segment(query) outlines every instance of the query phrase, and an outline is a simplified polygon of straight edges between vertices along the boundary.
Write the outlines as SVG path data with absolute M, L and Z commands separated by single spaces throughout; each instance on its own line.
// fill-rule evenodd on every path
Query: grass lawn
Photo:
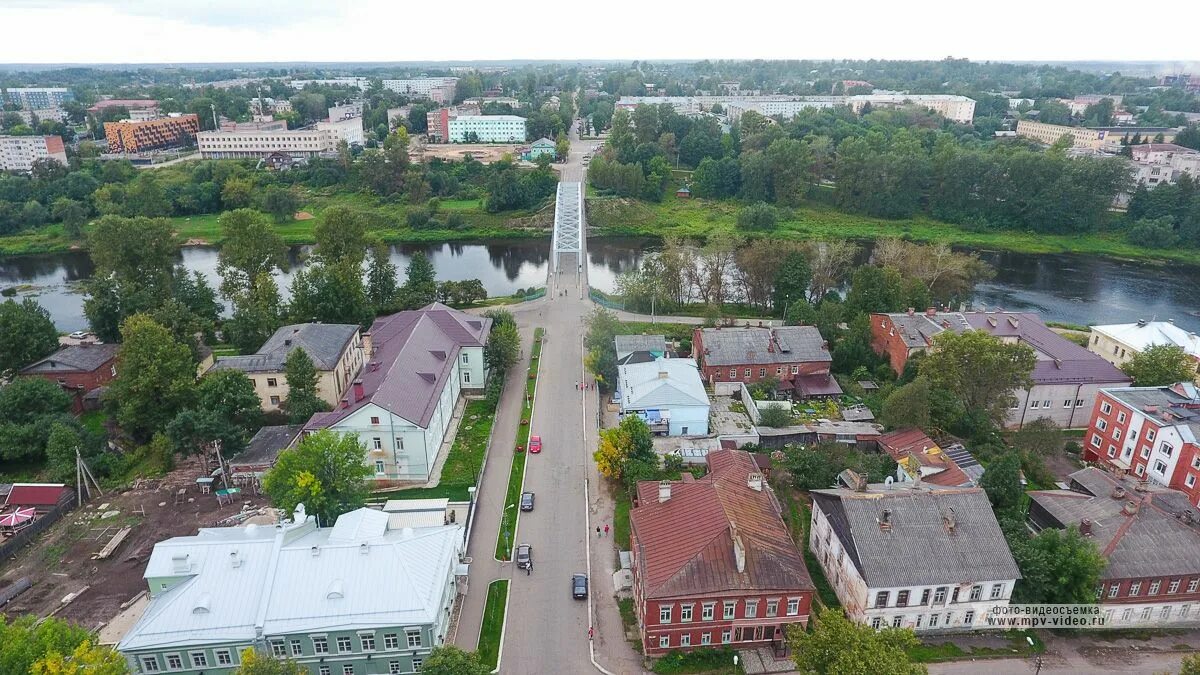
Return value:
M 96 410 L 82 413 L 78 419 L 83 426 L 90 431 L 97 434 L 101 434 L 105 432 L 104 423 L 107 418 L 106 413 L 102 410 Z
M 788 486 L 775 485 L 775 492 L 781 503 L 785 520 L 797 546 L 805 556 L 805 563 L 817 591 L 817 598 L 825 607 L 840 607 L 840 603 L 832 587 L 828 582 L 819 563 L 808 547 L 808 528 L 811 521 L 811 510 L 808 504 L 804 502 L 797 491 Z
M 630 521 L 631 499 L 627 491 L 617 481 L 610 481 L 610 488 L 613 492 L 614 508 L 613 535 L 622 550 L 629 545 L 631 540 Z
M 478 640 L 477 652 L 482 663 L 494 670 L 498 664 L 499 653 L 503 635 L 502 632 L 504 623 L 509 584 L 509 580 L 496 580 L 489 585 L 488 589 L 483 619 Z
M 769 237 L 796 240 L 823 239 L 873 239 L 891 236 L 902 237 L 916 241 L 945 243 L 983 249 L 1009 250 L 1027 253 L 1076 253 L 1145 260 L 1195 261 L 1198 253 L 1195 249 L 1150 250 L 1128 243 L 1117 233 L 1088 233 L 1056 235 L 1017 231 L 990 231 L 976 232 L 925 217 L 891 220 L 844 213 L 827 206 L 813 205 L 794 209 L 792 218 L 779 224 Z M 735 220 L 741 205 L 735 202 L 715 201 L 695 198 L 684 200 L 669 198 L 658 204 L 611 198 L 588 199 L 587 211 L 593 235 L 705 237 L 712 234 L 737 232 Z
M 444 200 L 439 202 L 439 210 L 449 210 L 453 211 L 470 210 L 482 210 L 483 206 L 483 199 L 470 199 L 468 200 Z
M 524 469 L 527 456 L 527 451 L 515 452 L 510 469 L 503 514 L 497 535 L 496 557 L 501 560 L 510 560 L 515 544 L 515 526 L 518 515 L 518 503 L 523 487 Z M 540 359 L 542 328 L 536 328 L 531 352 L 531 362 L 525 388 L 526 395 L 521 412 L 521 420 L 530 422 L 519 426 L 516 440 L 516 444 L 527 450 L 533 409 L 533 397 L 536 387 Z
M 651 671 L 663 675 L 701 673 L 716 675 L 731 675 L 745 673 L 741 665 L 734 665 L 735 650 L 727 648 L 714 649 L 698 649 L 688 653 L 674 651 L 655 661 Z
M 1009 631 L 1006 635 L 1009 642 L 1009 646 L 1000 648 L 988 647 L 972 647 L 964 649 L 948 639 L 938 643 L 922 643 L 908 650 L 908 655 L 914 662 L 921 663 L 985 658 L 1012 658 L 1039 654 L 1045 652 L 1045 645 L 1033 631 Z M 1033 642 L 1032 647 L 1026 638 L 1032 638 Z

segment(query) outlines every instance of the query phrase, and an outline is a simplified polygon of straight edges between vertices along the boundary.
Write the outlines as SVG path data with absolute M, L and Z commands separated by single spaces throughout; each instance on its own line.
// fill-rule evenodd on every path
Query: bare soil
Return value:
M 520 145 L 466 144 L 428 144 L 409 153 L 415 161 L 426 161 L 434 158 L 438 158 L 449 161 L 462 161 L 468 152 L 477 161 L 486 164 L 498 161 L 506 154 L 510 155 L 515 159 L 519 159 L 519 151 Z
M 93 629 L 109 622 L 120 610 L 120 605 L 147 588 L 142 576 L 154 544 L 171 537 L 195 534 L 199 527 L 213 527 L 221 520 L 240 513 L 247 502 L 255 507 L 266 505 L 266 497 L 244 493 L 232 503 L 220 507 L 214 494 L 201 494 L 194 479 L 206 474 L 198 459 L 181 460 L 175 471 L 159 479 L 144 479 L 120 493 L 107 492 L 68 514 L 15 557 L 0 562 L 0 589 L 23 577 L 29 577 L 33 586 L 0 610 L 10 616 L 29 614 L 60 617 Z M 92 560 L 92 555 L 100 552 L 119 529 L 132 525 L 132 531 L 107 560 Z M 74 592 L 78 597 L 63 607 L 62 598 Z M 186 490 L 181 503 L 175 504 L 178 489 Z

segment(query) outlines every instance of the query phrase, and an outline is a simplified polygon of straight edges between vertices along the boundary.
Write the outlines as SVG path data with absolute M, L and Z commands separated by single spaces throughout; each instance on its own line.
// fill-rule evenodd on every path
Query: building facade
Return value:
M 1103 389 L 1098 396 L 1084 440 L 1084 459 L 1156 484 L 1179 490 L 1194 504 L 1200 504 L 1200 425 L 1200 398 L 1195 383 L 1176 383 L 1169 387 L 1128 387 Z
M 658 358 L 650 362 L 618 365 L 618 389 L 620 397 L 620 416 L 637 415 L 647 422 L 652 432 L 671 436 L 708 435 L 710 404 L 695 362 L 689 358 Z
M 29 87 L 25 88 L 5 88 L 5 102 L 16 105 L 23 109 L 38 109 L 61 108 L 64 103 L 76 100 L 74 94 L 70 89 L 53 87 Z
M 1044 123 L 1027 120 L 1019 120 L 1016 131 L 1019 136 L 1030 138 L 1046 145 L 1052 145 L 1065 135 L 1072 137 L 1072 148 L 1117 153 L 1136 136 L 1146 140 L 1162 137 L 1159 143 L 1170 143 L 1174 138 L 1177 130 L 1169 127 L 1130 127 L 1126 126 L 1108 127 L 1077 127 Z
M 448 121 L 448 141 L 453 142 L 508 143 L 523 143 L 526 139 L 526 119 L 515 115 L 459 115 L 451 117 Z
M 204 131 L 197 134 L 197 144 L 203 159 L 264 158 L 276 153 L 281 153 L 308 158 L 336 151 L 336 139 L 329 129 L 308 128 L 299 130 L 217 131 Z
M 746 648 L 769 647 L 784 651 L 787 626 L 807 626 L 814 589 L 802 556 L 790 537 L 769 487 L 753 458 L 744 451 L 720 449 L 707 454 L 708 476 L 693 481 L 687 472 L 681 481 L 639 482 L 636 502 L 630 513 L 634 603 L 641 635 L 643 653 L 658 657 L 672 651 L 719 647 Z
M 991 628 L 986 621 L 993 607 L 1007 605 L 1020 573 L 982 488 L 939 488 L 907 483 L 867 486 L 863 478 L 858 490 L 843 488 L 812 491 L 813 505 L 808 544 L 849 618 L 877 629 L 887 627 L 908 628 L 921 632 L 978 630 Z
M 23 377 L 37 377 L 56 383 L 72 396 L 74 413 L 84 412 L 84 399 L 87 394 L 110 383 L 117 376 L 117 359 L 120 346 L 115 344 L 98 344 L 82 343 L 62 348 L 53 354 L 22 368 L 18 374 Z
M 1092 326 L 1087 349 L 1120 368 L 1137 354 L 1150 347 L 1163 345 L 1179 347 L 1200 366 L 1200 337 L 1175 325 L 1173 321 L 1149 321 L 1141 320 L 1136 323 Z
M 331 143 L 336 147 L 339 143 L 344 142 L 348 145 L 364 146 L 365 140 L 363 128 L 363 118 L 359 117 L 347 117 L 325 122 L 316 122 L 317 131 L 327 133 Z
M 200 132 L 199 117 L 195 114 L 174 114 L 170 116 L 142 121 L 129 120 L 103 123 L 109 153 L 134 153 L 182 147 L 193 143 Z
M 779 382 L 779 390 L 800 397 L 841 395 L 841 389 L 830 373 L 832 358 L 826 342 L 816 327 L 810 326 L 792 326 L 776 328 L 742 327 L 712 328 L 695 328 L 693 335 L 693 349 L 705 381 L 710 384 L 738 381 L 748 385 L 772 378 Z
M 365 451 L 364 461 L 374 469 L 374 481 L 382 484 L 427 480 L 453 421 L 458 398 L 464 390 L 479 391 L 485 386 L 487 373 L 482 356 L 492 320 L 463 313 L 436 302 L 419 310 L 406 311 L 377 319 L 363 338 L 366 364 L 332 411 L 314 415 L 305 426 L 305 434 L 324 429 L 356 435 Z
M 358 325 L 308 323 L 283 326 L 272 335 L 255 354 L 218 357 L 210 370 L 238 370 L 250 378 L 260 399 L 263 411 L 277 412 L 290 391 L 285 372 L 286 359 L 295 349 L 303 349 L 313 362 L 317 375 L 317 393 L 319 398 L 331 406 L 338 404 L 359 374 L 365 361 L 363 340 Z
M 62 137 L 56 136 L 14 136 L 0 135 L 0 171 L 30 172 L 35 161 L 49 159 L 66 166 L 68 162 Z
M 427 98 L 437 103 L 449 104 L 455 100 L 457 77 L 425 77 L 424 78 L 390 79 L 382 80 L 382 86 L 386 89 L 415 98 Z
M 1075 528 L 1094 543 L 1107 562 L 1096 591 L 1096 598 L 1108 627 L 1122 628 L 1155 627 L 1188 627 L 1200 624 L 1200 514 L 1193 505 L 1195 501 L 1179 491 L 1129 476 L 1122 476 L 1090 466 L 1069 476 L 1068 489 L 1030 492 L 1029 523 L 1035 530 Z
M 202 528 L 197 536 L 177 537 L 155 544 L 144 574 L 151 599 L 146 611 L 116 647 L 135 674 L 182 673 L 193 675 L 230 675 L 241 663 L 241 652 L 247 648 L 297 662 L 314 675 L 362 675 L 417 673 L 434 648 L 446 642 L 451 615 L 467 572 L 463 559 L 461 526 L 389 529 L 387 513 L 364 508 L 342 515 L 332 527 L 317 528 L 316 520 L 299 508 L 291 521 L 272 527 Z

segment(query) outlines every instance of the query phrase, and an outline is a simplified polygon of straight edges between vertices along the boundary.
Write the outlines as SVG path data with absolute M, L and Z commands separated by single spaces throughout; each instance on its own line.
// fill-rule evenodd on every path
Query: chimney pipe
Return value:
M 935 316 L 937 313 L 937 309 L 934 307 L 928 307 L 925 312 L 927 316 Z
M 755 472 L 748 475 L 747 484 L 750 489 L 761 492 L 763 488 L 763 474 L 761 473 Z
M 1087 519 L 1082 519 L 1080 522 L 1079 529 L 1080 533 L 1085 536 L 1092 536 L 1093 533 L 1092 528 L 1092 524 L 1091 520 Z
M 661 503 L 667 502 L 671 496 L 671 482 L 668 480 L 663 480 L 659 482 L 658 497 L 658 501 Z
M 361 378 L 354 380 L 353 385 L 353 389 L 354 401 L 356 402 L 360 400 L 364 397 L 364 391 L 363 382 Z

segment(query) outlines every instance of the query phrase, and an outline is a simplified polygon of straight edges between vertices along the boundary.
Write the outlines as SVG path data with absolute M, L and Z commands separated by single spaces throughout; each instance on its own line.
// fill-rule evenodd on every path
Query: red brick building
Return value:
M 736 648 L 774 647 L 779 654 L 785 651 L 785 627 L 791 624 L 807 625 L 814 589 L 803 558 L 782 520 L 775 498 L 750 453 L 722 448 L 707 455 L 709 474 L 694 481 L 689 473 L 681 481 L 639 482 L 636 503 L 630 514 L 635 603 L 645 655 L 661 655 L 670 651 L 726 645 Z
M 22 369 L 18 374 L 27 377 L 40 377 L 57 383 L 74 398 L 73 406 L 76 413 L 82 412 L 84 408 L 83 401 L 87 393 L 104 386 L 116 377 L 116 360 L 120 345 L 106 344 L 101 345 L 85 343 L 65 347 L 51 355 L 29 365 Z
M 1200 392 L 1192 382 L 1185 382 L 1166 387 L 1127 387 L 1102 389 L 1099 393 L 1084 440 L 1084 460 L 1098 463 L 1113 471 L 1181 491 L 1192 504 L 1200 505 Z
M 832 359 L 826 342 L 815 326 L 797 326 L 773 328 L 747 327 L 696 328 L 693 337 L 693 349 L 704 380 L 711 384 L 736 381 L 750 384 L 770 378 L 778 380 L 780 390 L 802 398 L 840 395 L 842 390 L 829 371 Z

